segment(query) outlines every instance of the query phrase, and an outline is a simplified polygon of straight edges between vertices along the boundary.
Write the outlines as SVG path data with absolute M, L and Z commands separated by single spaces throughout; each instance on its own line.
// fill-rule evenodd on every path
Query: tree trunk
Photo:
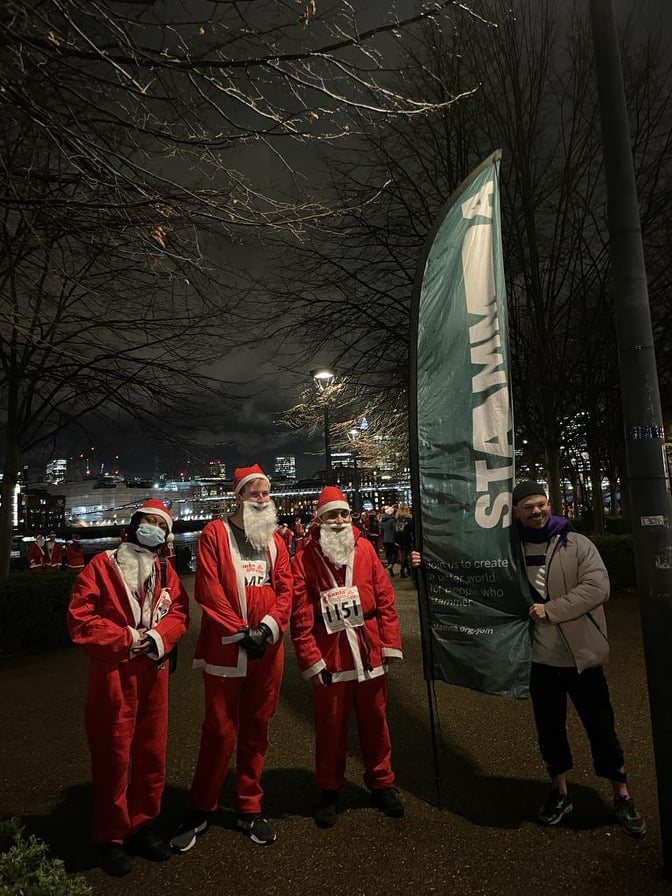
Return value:
M 590 467 L 591 501 L 593 520 L 593 532 L 600 535 L 605 533 L 604 504 L 602 486 L 602 469 L 600 459 L 600 441 L 594 426 L 589 425 L 587 429 L 587 443 Z
M 593 530 L 595 534 L 603 535 L 605 530 L 604 517 L 604 507 L 601 480 L 601 475 L 599 467 L 596 470 L 596 465 L 599 465 L 599 460 L 596 456 L 593 462 L 591 459 L 591 471 L 590 475 L 591 481 L 592 500 L 593 522 Z
M 564 515 L 564 507 L 562 499 L 561 486 L 561 479 L 560 456 L 559 451 L 555 450 L 547 450 L 546 455 L 546 466 L 549 480 L 548 483 L 549 498 L 553 512 L 558 515 Z
M 633 537 L 657 778 L 661 840 L 665 876 L 672 876 L 672 702 L 669 695 L 672 678 L 672 653 L 669 648 L 669 633 L 672 628 L 672 502 L 667 486 L 667 473 L 664 458 L 664 434 L 645 267 L 627 107 L 611 0 L 591 0 L 590 5 L 608 198 L 607 211 L 614 286 L 614 316 L 616 325 L 625 436 L 626 465 L 623 481 L 627 485 L 632 509 Z
M 18 464 L 19 456 L 18 443 L 13 431 L 7 432 L 6 457 L 0 494 L 0 580 L 6 579 L 9 574 L 13 531 L 13 519 L 15 492 L 18 476 Z

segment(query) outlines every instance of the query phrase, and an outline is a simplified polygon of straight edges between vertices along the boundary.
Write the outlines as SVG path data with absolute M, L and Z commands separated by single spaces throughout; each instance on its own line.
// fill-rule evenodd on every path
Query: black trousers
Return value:
M 397 558 L 398 552 L 398 546 L 393 542 L 384 542 L 384 549 L 387 562 L 389 566 L 391 566 L 398 562 Z
M 555 667 L 532 662 L 530 681 L 530 690 L 540 751 L 552 778 L 570 770 L 573 764 L 566 728 L 567 706 L 567 695 L 571 699 L 589 738 L 595 773 L 599 776 L 623 782 L 626 776 L 620 771 L 624 763 L 623 752 L 615 731 L 615 721 L 607 683 L 602 667 L 589 668 L 580 673 L 574 668 Z

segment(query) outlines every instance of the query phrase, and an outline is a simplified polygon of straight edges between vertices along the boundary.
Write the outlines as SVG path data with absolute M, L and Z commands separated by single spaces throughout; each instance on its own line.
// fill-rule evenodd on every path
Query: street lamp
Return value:
M 331 369 L 327 367 L 320 367 L 309 371 L 319 392 L 322 397 L 322 401 L 324 417 L 325 463 L 326 470 L 325 477 L 327 484 L 330 484 L 332 477 L 332 466 L 330 442 L 330 427 L 327 395 L 325 395 L 333 383 L 336 377 L 336 373 Z
M 352 428 L 347 432 L 347 436 L 352 445 L 353 473 L 353 484 L 354 488 L 353 497 L 353 512 L 361 512 L 361 501 L 358 462 L 356 443 L 361 434 L 360 428 Z

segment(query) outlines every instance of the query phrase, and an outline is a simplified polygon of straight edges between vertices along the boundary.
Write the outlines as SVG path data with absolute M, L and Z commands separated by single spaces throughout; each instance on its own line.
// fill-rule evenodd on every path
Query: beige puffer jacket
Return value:
M 609 656 L 606 621 L 603 606 L 609 598 L 610 584 L 607 570 L 596 547 L 587 537 L 575 532 L 568 532 L 566 548 L 560 544 L 560 535 L 550 540 L 546 555 L 546 586 L 548 601 L 546 605 L 547 617 L 551 623 L 557 624 L 573 656 L 579 673 L 586 668 L 605 665 Z

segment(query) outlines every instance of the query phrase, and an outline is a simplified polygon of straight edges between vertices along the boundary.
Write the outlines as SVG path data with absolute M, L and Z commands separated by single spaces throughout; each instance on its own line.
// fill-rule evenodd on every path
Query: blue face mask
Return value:
M 141 523 L 136 530 L 136 535 L 137 539 L 140 544 L 149 548 L 157 547 L 165 542 L 166 534 L 160 527 L 147 523 Z

